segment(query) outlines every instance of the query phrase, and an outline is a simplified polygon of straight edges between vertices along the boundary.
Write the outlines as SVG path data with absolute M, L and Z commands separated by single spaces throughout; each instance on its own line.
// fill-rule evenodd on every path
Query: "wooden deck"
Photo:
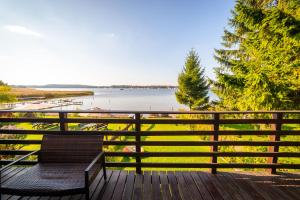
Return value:
M 231 199 L 242 200 L 261 200 L 293 200 L 300 199 L 300 173 L 281 173 L 278 175 L 272 175 L 262 172 L 236 172 L 232 173 L 226 172 L 219 172 L 216 174 L 211 174 L 207 172 L 192 172 L 170 171 L 166 172 L 150 171 L 146 171 L 141 175 L 137 175 L 132 171 L 109 170 L 107 182 L 105 186 L 100 174 L 97 178 L 95 184 L 91 186 L 92 199 L 96 200 L 101 199 L 105 200 L 112 199 L 143 199 L 148 200 L 153 199 L 157 200 L 164 199 L 182 199 L 227 200 Z M 25 197 L 6 195 L 1 195 L 1 200 L 17 200 L 36 200 L 53 199 L 57 200 L 78 199 L 85 199 L 84 195 L 78 195 L 58 197 Z M 25 172 L 29 168 L 19 167 L 17 168 L 12 168 L 1 174 L 1 181 L 4 182 Z

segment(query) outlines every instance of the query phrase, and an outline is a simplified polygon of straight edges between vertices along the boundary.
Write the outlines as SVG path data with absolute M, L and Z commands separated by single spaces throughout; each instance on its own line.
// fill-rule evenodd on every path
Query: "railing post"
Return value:
M 219 113 L 214 113 L 213 116 L 214 121 L 213 128 L 214 133 L 211 137 L 211 141 L 217 142 L 219 138 L 218 136 L 219 126 L 219 120 L 220 116 Z M 211 152 L 218 152 L 218 146 L 219 145 L 215 144 L 211 146 Z M 218 156 L 217 155 L 213 155 L 211 158 L 211 163 L 217 163 Z M 217 169 L 216 167 L 212 167 L 211 169 L 211 173 L 215 174 L 217 173 Z
M 140 113 L 135 113 L 135 119 L 136 121 L 135 125 L 136 137 L 135 135 L 136 146 L 135 144 L 136 153 L 138 153 L 138 155 L 136 155 L 136 161 L 137 165 L 136 168 L 136 172 L 137 174 L 141 174 L 141 158 L 139 153 L 141 152 L 141 144 L 140 146 L 141 138 L 140 133 L 141 129 L 141 125 L 140 121 L 141 115 Z
M 59 113 L 60 125 L 60 131 L 64 132 L 68 130 L 68 123 L 65 123 L 65 119 L 67 118 L 67 113 L 63 113 L 61 112 Z
M 272 124 L 272 130 L 276 131 L 276 134 L 274 135 L 269 135 L 270 141 L 280 141 L 280 133 L 282 125 L 282 121 L 283 115 L 282 113 L 274 113 L 273 115 L 273 119 L 276 119 L 276 123 L 274 124 Z M 274 156 L 270 157 L 269 156 L 268 163 L 273 164 L 277 164 L 278 158 L 275 154 Z M 274 146 L 270 146 L 268 150 L 270 152 L 279 152 L 279 145 L 275 144 Z M 272 167 L 270 170 L 270 173 L 275 174 L 276 172 L 276 167 Z

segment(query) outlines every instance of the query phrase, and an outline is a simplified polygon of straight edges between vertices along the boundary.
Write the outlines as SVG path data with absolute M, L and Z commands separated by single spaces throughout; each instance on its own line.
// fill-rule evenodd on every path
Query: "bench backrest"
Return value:
M 92 161 L 102 150 L 103 136 L 89 135 L 44 135 L 42 141 L 40 153 L 38 158 L 39 162 L 50 163 L 88 163 Z

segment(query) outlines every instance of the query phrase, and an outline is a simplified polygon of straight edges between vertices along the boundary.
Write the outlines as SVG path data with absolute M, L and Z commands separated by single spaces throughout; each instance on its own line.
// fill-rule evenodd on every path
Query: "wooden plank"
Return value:
M 26 168 L 22 167 L 18 167 L 18 168 L 11 173 L 10 173 L 2 179 L 1 178 L 2 183 L 4 183 L 10 179 L 16 176 L 22 175 L 24 173 L 29 169 L 25 167 Z
M 30 200 L 37 200 L 41 197 L 39 196 L 32 196 L 31 195 Z M 61 197 L 61 199 L 62 199 L 62 198 Z
M 108 181 L 106 186 L 101 191 L 100 183 L 95 186 L 95 193 L 102 193 L 102 199 L 119 199 L 125 194 L 125 188 L 131 192 L 126 199 L 194 199 L 206 199 L 210 200 L 225 199 L 233 199 L 244 200 L 260 199 L 271 200 L 275 199 L 282 200 L 290 200 L 297 199 L 300 194 L 300 175 L 294 174 L 283 173 L 279 175 L 270 175 L 260 172 L 255 173 L 251 172 L 233 173 L 221 172 L 215 176 L 205 172 L 177 172 L 175 177 L 173 172 L 164 173 L 166 172 L 153 172 L 153 178 L 149 172 L 144 172 L 144 180 L 142 175 L 138 175 L 134 180 L 134 172 L 131 172 L 132 176 L 131 182 L 126 179 L 127 172 L 123 171 L 113 171 L 108 170 Z M 64 200 L 69 199 L 84 199 L 85 195 L 71 195 L 73 196 L 55 197 L 42 197 L 39 199 L 60 199 Z M 2 195 L 1 199 L 28 199 L 32 200 L 40 198 L 38 197 L 18 196 Z M 13 175 L 22 173 L 22 170 L 15 169 L 10 171 Z M 93 196 L 93 199 L 100 199 L 99 196 Z M 119 198 L 115 198 L 116 194 L 120 194 Z M 30 168 L 18 168 L 25 170 Z M 155 187 L 152 192 L 151 186 Z M 8 173 L 4 176 L 11 176 Z M 97 180 L 102 179 L 97 176 Z M 179 182 L 177 184 L 176 176 Z M 150 196 L 144 194 L 151 194 Z
M 3 172 L 3 174 L 1 174 L 1 182 L 4 183 L 5 183 L 5 181 L 14 176 L 16 176 L 14 175 L 18 173 L 23 170 L 24 170 L 24 167 L 12 167 L 12 169 L 8 171 L 8 170 Z
M 248 180 L 248 182 L 264 199 L 269 200 L 273 200 L 274 198 L 279 199 L 281 199 L 281 197 L 277 197 L 277 194 L 275 194 L 273 188 L 272 190 L 273 184 L 272 187 L 268 187 L 269 185 L 265 178 L 267 177 L 262 177 L 262 179 L 257 178 L 259 177 L 257 173 L 246 172 L 242 172 L 240 173 L 236 173 L 236 176 L 242 179 Z
M 189 190 L 191 197 L 196 200 L 197 199 L 203 199 L 203 198 L 191 176 L 190 172 L 184 172 L 182 173 L 185 180 L 187 186 Z
M 152 194 L 153 200 L 161 200 L 162 198 L 161 190 L 160 185 L 159 177 L 158 172 L 154 171 L 152 173 Z
M 242 197 L 243 199 L 248 200 L 253 200 L 253 198 L 248 194 L 246 190 L 245 190 L 241 187 L 239 185 L 230 174 L 231 173 L 226 172 L 222 172 L 222 174 L 224 177 L 226 182 L 232 186 L 234 190 L 238 192 Z
M 151 171 L 144 171 L 143 189 L 143 199 L 146 200 L 152 200 L 152 191 L 151 176 Z
M 1 198 L 0 199 L 3 200 L 7 200 L 11 197 L 13 196 L 9 195 L 3 194 L 5 195 L 1 194 L 0 195 Z
M 8 199 L 10 200 L 18 200 L 22 197 L 20 196 L 13 196 Z
M 239 177 L 234 173 L 229 173 L 229 175 L 231 175 L 233 179 L 237 182 L 238 186 L 243 188 L 252 198 L 258 200 L 262 200 L 264 199 L 249 183 L 245 178 L 241 178 Z
M 49 200 L 59 200 L 63 197 L 59 196 L 54 196 L 49 198 L 51 199 Z
M 64 196 L 60 199 L 63 200 L 70 200 L 71 199 L 71 195 L 67 195 L 69 196 Z
M 127 171 L 121 171 L 115 188 L 112 199 L 115 200 L 121 200 L 123 195 L 123 193 L 125 186 L 126 180 L 128 173 Z
M 269 194 L 274 200 L 274 196 L 279 196 L 284 199 L 294 199 L 294 195 L 292 191 L 292 193 L 286 188 L 288 188 L 287 184 L 293 184 L 291 183 L 292 181 L 290 180 L 286 181 L 282 181 L 282 178 L 284 177 L 277 175 L 269 175 L 265 173 L 260 172 L 253 174 L 251 173 L 247 173 L 248 176 L 250 176 L 254 183 L 260 188 L 267 192 L 268 196 Z
M 214 200 L 223 200 L 222 195 L 217 189 L 210 179 L 209 180 L 207 176 L 204 175 L 208 173 L 206 172 L 197 172 L 197 174 L 202 182 L 203 182 L 203 184 L 209 192 L 211 196 L 212 196 Z
M 102 187 L 105 183 L 104 181 L 103 170 L 101 170 L 100 173 L 99 172 L 95 179 L 90 186 L 89 189 L 90 194 L 89 195 L 89 196 L 92 200 L 94 196 L 94 192 L 95 194 L 97 189 L 100 190 L 102 189 Z
M 206 187 L 203 183 L 200 178 L 197 174 L 197 172 L 191 172 L 191 175 L 200 193 L 204 200 L 213 200 L 213 199 L 209 192 L 206 188 Z
M 171 195 L 169 185 L 168 179 L 166 173 L 167 172 L 161 171 L 159 174 L 161 184 L 161 188 L 162 194 L 164 200 L 171 200 Z
M 128 200 L 132 198 L 133 189 L 135 178 L 135 172 L 131 171 L 130 171 L 127 177 L 126 184 L 125 186 L 123 195 L 122 199 L 124 200 Z
M 105 187 L 108 183 L 110 180 L 112 173 L 112 171 L 111 170 L 107 170 L 107 179 L 105 183 L 104 178 L 102 178 L 100 182 L 98 184 L 96 188 L 94 193 L 92 195 L 92 200 L 97 200 L 101 199 L 99 198 L 105 191 L 106 187 Z
M 180 193 L 183 200 L 188 200 L 193 198 L 189 195 L 191 195 L 189 191 L 189 189 L 184 179 L 182 172 L 175 172 L 175 176 L 176 176 L 179 188 Z
M 181 200 L 181 198 L 177 182 L 174 172 L 172 172 L 168 171 L 167 173 L 168 179 L 170 186 L 171 193 L 172 199 L 173 200 Z
M 228 182 L 228 180 L 227 180 L 222 172 L 219 172 L 216 176 L 216 177 L 221 185 L 223 186 L 224 190 L 225 190 L 231 195 L 233 199 L 242 200 L 244 199 L 240 193 L 239 194 L 239 190 L 236 189 L 232 183 Z
M 105 190 L 103 194 L 99 196 L 99 199 L 109 199 L 111 198 L 118 180 L 120 172 L 119 170 L 115 170 L 117 171 L 112 171 L 112 174 L 109 180 L 109 181 L 105 186 Z
M 224 188 L 222 184 L 219 183 L 217 177 L 219 175 L 215 174 L 203 173 L 204 177 L 205 175 L 207 179 L 211 180 L 212 183 L 217 189 L 222 196 L 222 197 L 224 200 L 228 200 L 235 199 L 235 197 L 230 195 L 230 193 Z
M 26 200 L 30 199 L 30 196 L 23 196 L 19 199 L 22 200 Z
M 16 169 L 16 168 L 18 168 L 13 166 L 9 168 L 4 171 L 1 172 L 1 178 L 2 178 L 8 174 L 12 171 Z
M 49 200 L 51 198 L 48 196 L 43 196 L 38 199 L 40 200 Z
M 278 178 L 275 179 L 276 181 L 280 186 L 279 188 L 287 192 L 296 199 L 300 196 L 300 176 L 296 174 L 286 173 L 280 173 L 278 177 Z
M 139 200 L 143 198 L 143 192 L 142 194 L 143 189 L 143 185 L 142 187 L 143 181 L 143 175 L 141 174 L 136 174 L 135 179 L 134 187 L 133 192 L 133 200 Z
M 1 182 L 3 182 L 3 178 L 5 178 L 5 176 L 9 175 L 9 174 L 14 172 L 12 171 L 14 171 L 18 168 L 16 167 L 13 167 L 9 168 L 3 172 L 1 174 Z

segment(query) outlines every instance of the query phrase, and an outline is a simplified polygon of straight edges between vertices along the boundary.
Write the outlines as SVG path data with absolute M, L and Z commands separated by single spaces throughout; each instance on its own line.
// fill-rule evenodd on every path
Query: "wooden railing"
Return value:
M 59 130 L 34 130 L 0 129 L 0 134 L 30 134 L 34 135 L 51 134 L 90 134 L 112 136 L 133 136 L 134 140 L 113 141 L 105 140 L 103 144 L 108 146 L 127 145 L 135 146 L 135 152 L 105 152 L 106 157 L 134 157 L 136 162 L 107 162 L 107 167 L 135 167 L 137 173 L 141 173 L 143 168 L 210 168 L 212 173 L 216 173 L 218 168 L 269 168 L 271 173 L 276 173 L 276 169 L 300 169 L 300 164 L 278 163 L 278 158 L 283 157 L 292 157 L 300 159 L 300 153 L 298 150 L 291 152 L 279 152 L 280 147 L 287 146 L 300 147 L 300 129 L 292 130 L 282 130 L 283 124 L 298 124 L 295 126 L 300 126 L 300 111 L 280 111 L 256 112 L 250 111 L 240 112 L 236 111 L 228 112 L 172 112 L 154 111 L 150 112 L 122 111 L 30 111 L 20 111 L 2 110 L 0 113 L 0 125 L 11 124 L 15 124 L 24 122 L 37 123 L 59 123 Z M 133 130 L 127 131 L 111 131 L 107 130 L 101 131 L 76 131 L 67 129 L 70 123 L 98 123 L 121 124 L 133 124 Z M 196 125 L 203 124 L 212 126 L 210 130 L 165 131 L 146 131 L 141 129 L 143 124 L 191 124 Z M 211 150 L 207 152 L 142 152 L 141 149 L 146 146 L 210 146 Z M 147 157 L 210 157 L 212 162 L 206 163 L 191 163 L 186 162 L 182 163 L 174 162 L 170 163 L 154 162 L 142 162 L 142 159 Z M 31 151 L 25 150 L 12 150 L 4 149 L 3 146 L 10 144 L 14 145 L 19 144 L 40 144 L 41 140 L 13 139 L 6 139 L 2 138 L 0 141 L 0 156 L 15 155 L 25 155 Z M 141 139 L 146 136 L 206 136 L 210 136 L 210 140 L 188 141 L 145 141 Z M 269 160 L 265 163 L 222 163 L 218 162 L 218 157 L 265 157 Z M 217 150 L 223 146 L 268 146 L 268 152 L 226 152 Z M 224 130 L 219 127 L 228 124 L 267 124 L 272 129 L 268 130 Z M 220 136 L 230 136 L 228 135 L 237 136 L 269 136 L 267 141 L 228 141 L 220 140 Z M 79 117 L 78 115 L 84 113 L 127 114 L 133 117 L 120 118 L 106 117 L 107 118 L 91 117 Z M 16 113 L 22 114 L 27 113 L 51 113 L 52 115 L 56 113 L 58 117 L 50 117 L 46 115 L 43 117 L 17 117 L 11 116 Z M 145 117 L 153 114 L 170 115 L 176 116 L 183 115 L 190 115 L 197 116 L 189 119 L 167 118 L 153 118 Z M 281 141 L 281 136 L 294 135 L 298 139 L 291 141 Z M 33 164 L 37 161 L 24 161 L 19 164 Z M 6 164 L 12 161 L 1 159 L 0 165 Z M 249 118 L 244 116 L 255 116 L 261 116 Z M 75 114 L 77 117 L 71 116 Z M 202 117 L 197 118 L 198 115 Z

